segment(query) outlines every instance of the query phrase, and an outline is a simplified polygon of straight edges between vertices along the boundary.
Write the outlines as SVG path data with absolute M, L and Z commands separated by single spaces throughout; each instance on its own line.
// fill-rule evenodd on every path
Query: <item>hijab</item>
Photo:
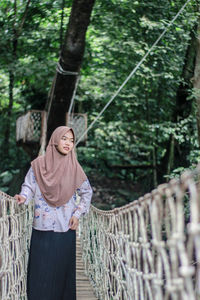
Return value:
M 39 187 L 44 198 L 49 205 L 55 207 L 62 206 L 70 200 L 77 188 L 79 188 L 83 182 L 87 179 L 86 175 L 77 160 L 74 150 L 74 148 L 66 155 L 61 154 L 56 148 L 60 140 L 70 129 L 74 136 L 74 145 L 75 143 L 75 135 L 73 129 L 65 126 L 61 126 L 56 128 L 52 134 L 47 147 L 45 155 L 39 157 L 32 161 L 31 163 L 37 183 Z

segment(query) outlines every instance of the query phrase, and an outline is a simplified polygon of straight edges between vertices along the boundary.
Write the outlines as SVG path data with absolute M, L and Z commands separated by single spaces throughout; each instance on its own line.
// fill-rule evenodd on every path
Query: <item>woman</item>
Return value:
M 65 126 L 60 126 L 53 133 L 48 144 L 45 155 L 37 158 L 31 162 L 31 166 L 25 178 L 20 194 L 14 196 L 19 204 L 28 204 L 33 197 L 34 203 L 34 216 L 28 265 L 27 290 L 28 300 L 76 300 L 76 230 L 78 226 L 80 216 L 89 212 L 92 194 L 92 189 L 86 175 L 77 160 L 74 152 L 75 138 L 73 130 Z M 76 192 L 81 196 L 78 206 L 75 202 L 76 200 Z

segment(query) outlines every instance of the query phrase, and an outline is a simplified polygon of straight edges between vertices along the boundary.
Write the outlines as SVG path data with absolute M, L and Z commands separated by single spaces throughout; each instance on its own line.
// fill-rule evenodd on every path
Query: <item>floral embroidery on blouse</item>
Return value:
M 27 204 L 32 200 L 34 200 L 34 209 L 33 228 L 40 230 L 52 230 L 58 232 L 66 232 L 69 228 L 68 224 L 71 217 L 75 215 L 78 219 L 83 215 L 87 214 L 89 211 L 92 195 L 92 189 L 88 179 L 83 182 L 80 188 L 79 187 L 69 201 L 65 204 L 59 207 L 53 207 L 49 206 L 43 197 L 40 190 L 35 177 L 32 167 L 31 166 L 23 182 L 20 194 L 26 198 L 25 204 Z

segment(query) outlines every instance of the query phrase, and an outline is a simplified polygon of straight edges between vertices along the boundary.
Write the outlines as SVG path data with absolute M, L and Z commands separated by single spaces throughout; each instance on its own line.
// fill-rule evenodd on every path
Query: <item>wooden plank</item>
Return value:
M 84 268 L 84 264 L 82 260 L 82 256 L 80 240 L 78 236 L 78 230 L 76 230 L 76 288 L 77 300 L 98 300 L 98 299 L 95 295 L 92 287 L 87 276 L 85 274 Z

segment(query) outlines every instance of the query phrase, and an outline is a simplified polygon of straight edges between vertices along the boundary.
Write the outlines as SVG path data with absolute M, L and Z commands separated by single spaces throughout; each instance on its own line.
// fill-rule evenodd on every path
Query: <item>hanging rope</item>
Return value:
M 166 27 L 158 38 L 147 52 L 141 60 L 132 71 L 128 76 L 126 79 L 114 94 L 101 111 L 98 115 L 94 120 L 83 134 L 76 143 L 76 147 L 77 146 L 79 142 L 80 142 L 84 135 L 88 133 L 88 132 L 93 126 L 101 116 L 107 108 L 118 95 L 123 88 L 130 79 L 133 76 L 144 61 L 152 51 L 154 48 L 165 34 L 178 17 L 183 11 L 187 5 L 191 0 L 187 0 L 185 3 L 175 16 Z
M 56 81 L 57 79 L 57 75 L 58 73 L 65 76 L 66 75 L 74 75 L 76 76 L 80 73 L 76 72 L 75 72 L 64 70 L 60 64 L 60 62 L 58 61 L 56 68 L 57 73 L 56 73 L 54 77 L 52 86 L 50 91 L 49 102 L 47 109 L 47 121 L 48 123 L 48 119 L 52 103 L 54 94 Z M 77 82 L 79 79 L 76 82 L 75 90 L 73 94 L 71 102 L 73 106 L 73 103 L 77 87 Z M 71 103 L 70 105 L 70 113 L 71 111 Z M 60 56 L 59 60 L 62 58 Z
M 52 86 L 50 91 L 49 100 L 48 106 L 46 110 L 47 110 L 47 119 L 46 121 L 48 122 L 49 115 L 53 99 L 55 88 L 55 86 L 57 78 L 57 72 L 54 77 Z
M 73 107 L 75 98 L 78 85 L 80 78 L 80 76 L 77 76 L 77 77 L 74 90 L 73 93 L 70 103 L 69 109 L 68 112 L 68 123 L 70 123 L 71 119 L 71 117 L 72 113 L 71 115 L 72 107 Z
M 63 69 L 59 62 L 57 64 L 56 71 L 62 75 L 78 75 L 78 72 L 74 72 L 66 70 L 66 71 Z

